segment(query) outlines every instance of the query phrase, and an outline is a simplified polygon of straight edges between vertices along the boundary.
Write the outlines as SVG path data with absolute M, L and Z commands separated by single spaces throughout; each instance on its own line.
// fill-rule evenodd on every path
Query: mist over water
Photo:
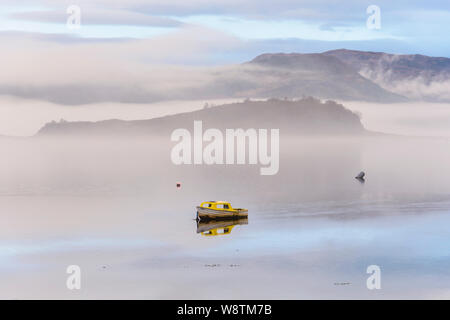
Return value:
M 386 104 L 378 104 L 363 102 L 347 101 L 343 103 L 348 109 L 358 112 L 361 116 L 361 120 L 366 129 L 373 131 L 400 135 L 430 137 L 450 137 L 450 103 L 435 103 L 415 101 L 406 103 Z
M 447 229 L 450 187 L 450 151 L 448 139 L 408 138 L 391 136 L 305 137 L 285 136 L 280 132 L 280 170 L 276 176 L 260 176 L 259 165 L 173 165 L 170 159 L 170 151 L 174 143 L 168 138 L 61 138 L 1 139 L 0 179 L 1 244 L 0 251 L 2 287 L 1 298 L 259 298 L 389 298 L 448 297 L 449 261 L 445 248 L 450 236 Z M 249 209 L 249 224 L 235 226 L 230 234 L 208 238 L 196 233 L 195 206 L 206 200 L 227 200 L 234 206 Z M 73 263 L 83 269 L 83 289 L 75 293 L 65 288 L 66 268 Z M 376 292 L 366 289 L 366 267 L 373 263 L 382 268 L 382 289 Z M 366 180 L 363 184 L 354 178 L 362 170 L 366 172 Z
M 11 136 L 34 136 L 46 123 L 63 119 L 67 121 L 97 121 L 113 119 L 130 120 L 146 119 L 165 116 L 169 114 L 173 114 L 201 109 L 207 103 L 210 105 L 216 104 L 216 105 L 235 101 L 238 99 L 216 99 L 184 101 L 167 101 L 144 104 L 140 103 L 124 103 L 112 102 L 94 103 L 76 106 L 59 104 L 32 99 L 27 99 L 15 97 L 0 95 L 0 135 Z M 28 116 L 33 113 L 33 117 Z

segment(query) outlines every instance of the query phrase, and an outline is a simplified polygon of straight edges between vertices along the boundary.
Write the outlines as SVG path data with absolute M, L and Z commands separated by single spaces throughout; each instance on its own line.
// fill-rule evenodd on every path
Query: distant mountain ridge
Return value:
M 360 75 L 358 69 L 342 61 L 338 58 L 333 56 L 320 53 L 307 54 L 295 53 L 277 53 L 271 54 L 267 53 L 256 57 L 244 65 L 258 66 L 263 68 L 260 72 L 263 77 L 273 76 L 276 80 L 261 86 L 252 93 L 264 97 L 270 96 L 275 97 L 299 97 L 303 95 L 310 95 L 321 98 L 328 99 L 355 100 L 378 102 L 398 102 L 407 100 L 405 97 L 382 88 L 370 80 Z
M 280 134 L 305 135 L 315 135 L 330 134 L 334 135 L 361 134 L 367 133 L 361 123 L 359 116 L 343 106 L 332 101 L 323 102 L 314 98 L 306 98 L 294 101 L 274 99 L 264 101 L 247 101 L 203 109 L 196 111 L 146 120 L 125 121 L 121 120 L 110 120 L 95 122 L 69 122 L 65 121 L 48 123 L 38 132 L 37 136 L 71 135 L 106 136 L 148 135 L 157 136 L 169 136 L 173 130 L 180 128 L 192 129 L 193 121 L 202 120 L 204 128 L 216 128 L 221 130 L 242 128 L 247 129 L 251 128 L 260 129 L 280 129 Z
M 441 76 L 450 77 L 450 58 L 440 57 L 432 57 L 416 54 L 410 55 L 390 54 L 382 52 L 370 52 L 342 49 L 324 52 L 323 55 L 335 57 L 353 67 L 358 71 L 366 69 L 388 73 L 391 80 L 401 80 L 415 78 L 419 76 L 425 76 L 428 82 Z

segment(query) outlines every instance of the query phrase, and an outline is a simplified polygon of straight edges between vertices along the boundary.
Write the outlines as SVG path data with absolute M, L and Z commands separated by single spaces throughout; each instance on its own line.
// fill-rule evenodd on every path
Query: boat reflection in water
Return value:
M 230 234 L 233 228 L 237 225 L 248 225 L 248 218 L 239 218 L 241 219 L 223 220 L 219 220 L 207 221 L 203 222 L 201 221 L 197 221 L 197 233 L 201 233 L 204 236 L 214 236 Z

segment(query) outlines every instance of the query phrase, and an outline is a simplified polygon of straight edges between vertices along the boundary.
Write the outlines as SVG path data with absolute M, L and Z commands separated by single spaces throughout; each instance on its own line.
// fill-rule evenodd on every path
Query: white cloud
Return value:
M 99 25 L 112 25 L 116 24 L 121 25 L 147 26 L 160 27 L 180 27 L 183 23 L 171 18 L 165 17 L 148 15 L 136 12 L 132 12 L 123 10 L 109 10 L 94 8 L 82 9 L 82 25 L 88 25 L 92 24 Z M 57 10 L 46 10 L 32 11 L 16 12 L 10 15 L 10 18 L 27 21 L 65 24 L 68 16 L 64 8 Z

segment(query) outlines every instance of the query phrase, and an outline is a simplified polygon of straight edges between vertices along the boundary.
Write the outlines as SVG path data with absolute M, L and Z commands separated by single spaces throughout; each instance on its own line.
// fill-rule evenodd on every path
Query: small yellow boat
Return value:
M 200 206 L 197 206 L 197 220 L 225 219 L 234 219 L 248 217 L 248 210 L 240 208 L 233 208 L 229 202 L 221 201 L 208 201 L 206 202 L 202 202 Z

